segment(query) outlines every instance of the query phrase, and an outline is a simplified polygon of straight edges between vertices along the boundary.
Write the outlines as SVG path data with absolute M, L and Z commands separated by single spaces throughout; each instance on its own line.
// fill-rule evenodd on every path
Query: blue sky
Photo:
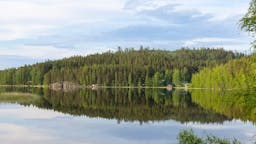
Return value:
M 230 0 L 226 1 L 220 0 L 125 0 L 25 0 L 0 0 L 0 69 L 20 66 L 24 64 L 30 64 L 43 61 L 49 59 L 58 59 L 75 55 L 87 55 L 93 53 L 114 50 L 119 46 L 124 47 L 133 47 L 137 48 L 141 45 L 157 49 L 175 50 L 181 47 L 222 47 L 228 50 L 242 51 L 249 50 L 251 38 L 247 33 L 240 31 L 238 21 L 244 15 L 248 7 L 250 0 Z

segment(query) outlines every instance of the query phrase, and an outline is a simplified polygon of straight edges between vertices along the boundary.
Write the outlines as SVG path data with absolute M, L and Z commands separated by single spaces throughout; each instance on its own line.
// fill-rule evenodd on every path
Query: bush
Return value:
M 178 139 L 180 144 L 240 144 L 242 143 L 235 139 L 234 139 L 230 141 L 231 140 L 226 139 L 222 139 L 215 136 L 208 135 L 206 138 L 201 138 L 194 134 L 195 133 L 191 130 L 185 130 L 181 132 L 180 132 L 178 136 Z

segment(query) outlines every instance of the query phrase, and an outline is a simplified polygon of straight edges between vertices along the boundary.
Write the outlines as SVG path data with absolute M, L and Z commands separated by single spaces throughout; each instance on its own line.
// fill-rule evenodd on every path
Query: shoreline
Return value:
M 94 89 L 92 90 L 99 89 L 167 89 L 167 87 L 165 86 L 144 86 L 146 87 L 138 86 L 131 86 L 133 87 L 127 86 L 102 86 L 96 87 L 80 85 L 80 86 L 77 87 L 77 89 Z M 0 85 L 0 87 L 12 87 L 29 88 L 50 88 L 50 86 L 48 85 Z M 238 90 L 236 89 L 223 89 L 207 88 L 198 88 L 188 87 L 184 87 L 176 86 L 178 87 L 173 87 L 173 89 L 184 90 L 214 90 Z
M 146 88 L 157 89 L 166 89 L 166 86 L 99 86 L 94 88 L 100 89 L 109 88 L 114 88 L 112 89 L 117 88 L 130 89 L 135 88 L 133 89 L 138 88 L 136 89 L 140 88 L 144 88 L 148 89 Z M 0 87 L 25 87 L 40 88 L 50 88 L 50 86 L 48 85 L 0 85 Z M 91 89 L 95 87 L 89 86 L 79 85 L 81 86 L 77 86 L 77 88 L 86 89 L 86 88 Z M 172 88 L 179 89 L 191 89 L 193 88 L 179 87 L 174 87 Z

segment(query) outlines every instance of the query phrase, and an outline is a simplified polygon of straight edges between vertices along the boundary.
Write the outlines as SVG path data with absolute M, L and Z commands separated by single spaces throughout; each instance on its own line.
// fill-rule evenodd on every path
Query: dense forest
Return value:
M 201 71 L 198 73 L 193 75 L 192 82 L 192 86 L 195 87 L 203 88 L 224 89 L 255 89 L 256 87 L 256 56 L 254 53 L 253 55 L 247 56 L 237 60 L 233 60 L 225 64 L 220 65 L 213 68 L 205 68 Z
M 141 48 L 139 50 L 129 49 L 120 49 L 116 52 L 107 52 L 100 54 L 95 54 L 84 57 L 82 56 L 76 56 L 55 61 L 49 61 L 28 66 L 27 65 L 16 69 L 16 68 L 0 71 L 0 84 L 5 85 L 20 85 L 24 84 L 41 85 L 46 85 L 58 82 L 68 81 L 84 85 L 99 84 L 107 86 L 160 86 L 175 83 L 177 86 L 191 81 L 192 74 L 196 73 L 206 67 L 210 67 L 211 68 L 217 65 L 223 64 L 231 60 L 243 57 L 243 54 L 226 51 L 222 49 L 211 49 L 207 48 L 195 49 L 182 49 L 174 51 L 158 50 L 153 50 Z

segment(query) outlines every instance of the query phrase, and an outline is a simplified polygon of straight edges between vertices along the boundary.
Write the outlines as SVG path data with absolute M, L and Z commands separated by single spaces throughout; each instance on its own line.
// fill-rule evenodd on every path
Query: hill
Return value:
M 95 54 L 84 57 L 82 56 L 76 56 L 55 61 L 47 61 L 43 63 L 39 63 L 32 65 L 0 71 L 0 84 L 5 85 L 3 84 L 14 85 L 21 84 L 46 85 L 57 82 L 68 81 L 84 85 L 99 84 L 113 86 L 136 86 L 140 85 L 155 86 L 165 85 L 170 83 L 174 83 L 177 85 L 191 81 L 192 74 L 196 73 L 206 67 L 210 67 L 211 68 L 217 65 L 223 64 L 231 60 L 239 58 L 243 56 L 242 54 L 231 52 L 233 51 L 226 51 L 222 49 L 211 49 L 207 48 L 195 49 L 182 49 L 174 51 L 142 49 L 142 47 L 140 50 L 128 49 L 124 50 L 120 49 L 116 52 L 107 52 L 100 54 Z

